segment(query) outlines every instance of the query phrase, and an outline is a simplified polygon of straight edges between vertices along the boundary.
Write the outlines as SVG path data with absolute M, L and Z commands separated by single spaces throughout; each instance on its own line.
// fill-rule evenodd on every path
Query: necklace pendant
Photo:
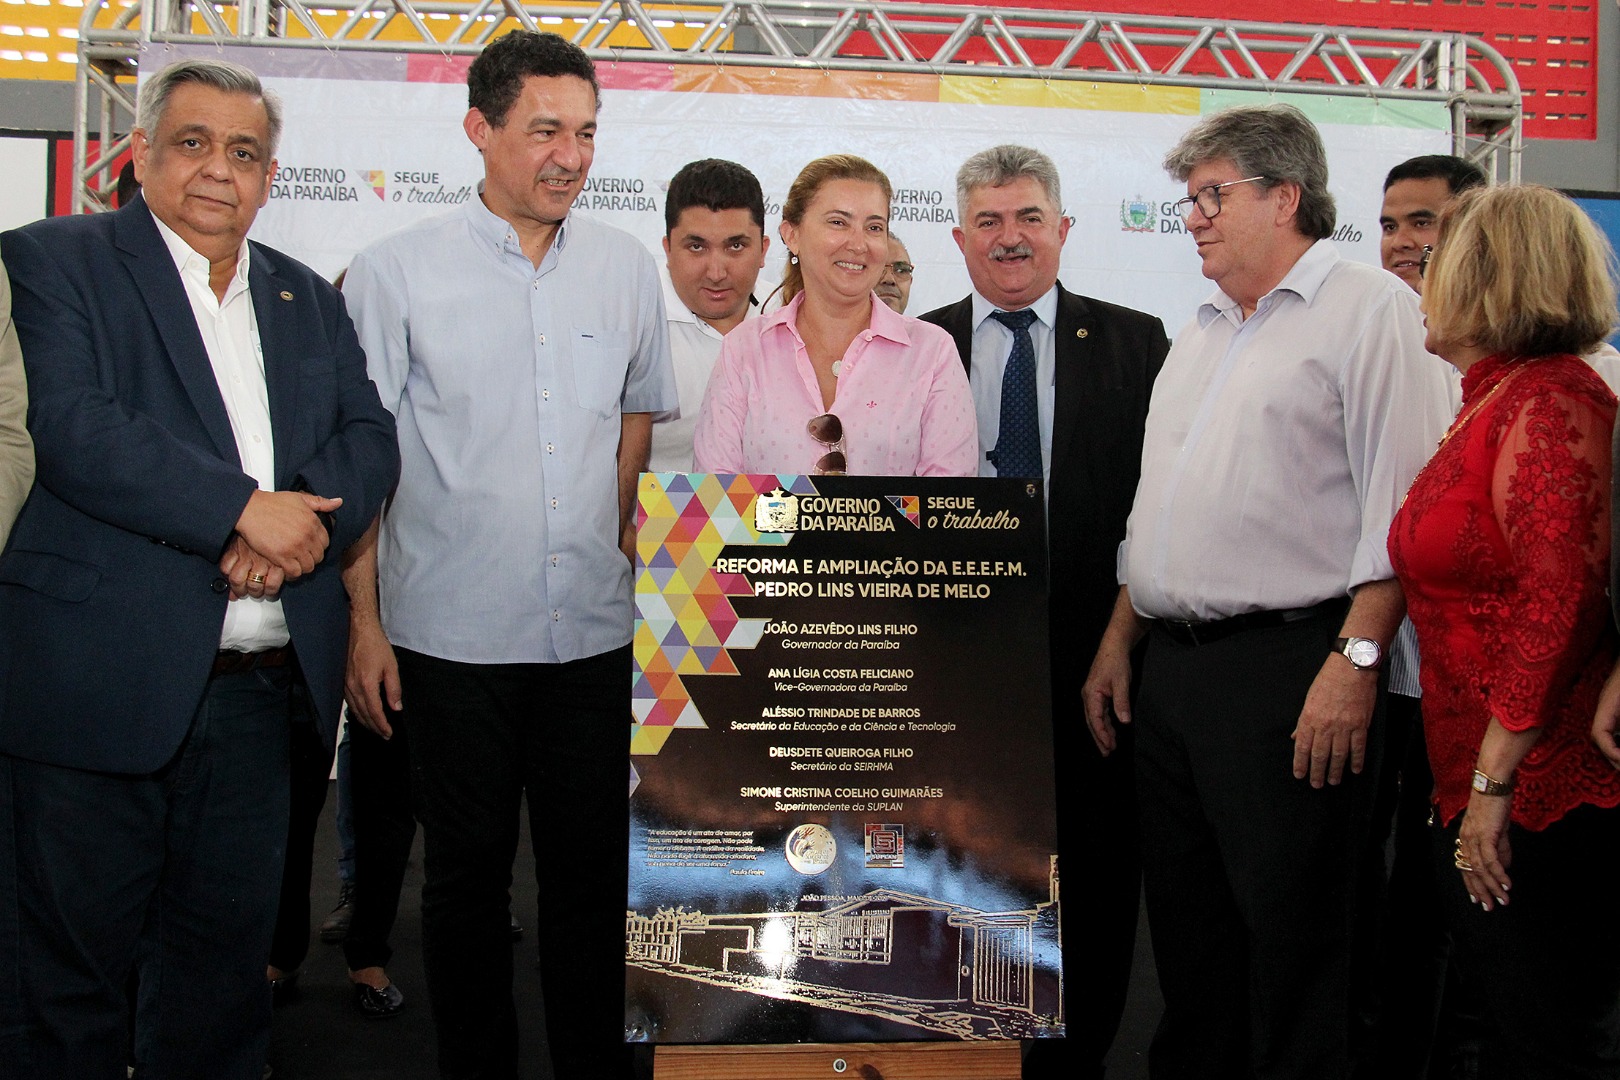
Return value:
M 831 373 L 835 378 L 839 377 L 844 362 L 841 360 L 834 361 L 831 367 Z

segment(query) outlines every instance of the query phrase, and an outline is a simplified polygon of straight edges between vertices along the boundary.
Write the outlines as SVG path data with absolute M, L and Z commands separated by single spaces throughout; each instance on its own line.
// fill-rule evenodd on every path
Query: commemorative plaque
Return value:
M 758 1043 L 1008 1039 L 1062 1035 L 1059 884 L 1053 812 L 1044 505 L 1039 483 L 998 479 L 644 474 L 640 480 L 626 954 L 626 1039 L 665 1043 Z

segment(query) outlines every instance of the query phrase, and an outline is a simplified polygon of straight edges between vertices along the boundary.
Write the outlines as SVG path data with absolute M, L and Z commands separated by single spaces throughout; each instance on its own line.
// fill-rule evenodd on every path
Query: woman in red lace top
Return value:
M 1617 654 L 1608 612 L 1610 449 L 1617 400 L 1579 355 L 1591 351 L 1615 325 L 1616 307 L 1604 240 L 1573 202 L 1544 187 L 1509 186 L 1467 192 L 1445 210 L 1422 297 L 1430 348 L 1463 372 L 1463 403 L 1456 420 L 1413 485 L 1391 529 L 1389 548 L 1420 643 L 1425 737 L 1433 767 L 1437 864 L 1462 974 L 1486 1001 L 1497 1056 L 1515 1077 L 1620 1077 L 1620 946 L 1610 924 L 1620 885 L 1620 776 L 1587 737 L 1597 698 Z

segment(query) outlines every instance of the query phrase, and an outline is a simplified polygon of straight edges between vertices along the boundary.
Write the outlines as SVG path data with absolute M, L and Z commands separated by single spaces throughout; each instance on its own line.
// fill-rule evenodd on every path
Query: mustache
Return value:
M 579 179 L 581 174 L 576 171 L 571 171 L 549 167 L 538 175 L 537 180 L 542 181 L 554 179 L 562 179 L 569 182 Z
M 1010 247 L 998 245 L 990 251 L 989 258 L 999 260 L 1011 257 L 1033 257 L 1033 249 L 1028 243 L 1020 243 Z

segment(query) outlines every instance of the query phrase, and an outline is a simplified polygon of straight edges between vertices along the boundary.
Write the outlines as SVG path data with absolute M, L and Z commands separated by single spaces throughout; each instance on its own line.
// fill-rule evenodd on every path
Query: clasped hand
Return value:
M 330 539 L 318 514 L 336 511 L 343 501 L 303 492 L 281 491 L 274 492 L 254 491 L 238 520 L 234 533 L 221 558 L 219 568 L 229 584 L 232 600 L 246 597 L 273 599 L 286 581 L 292 581 L 312 571 L 323 560 Z

